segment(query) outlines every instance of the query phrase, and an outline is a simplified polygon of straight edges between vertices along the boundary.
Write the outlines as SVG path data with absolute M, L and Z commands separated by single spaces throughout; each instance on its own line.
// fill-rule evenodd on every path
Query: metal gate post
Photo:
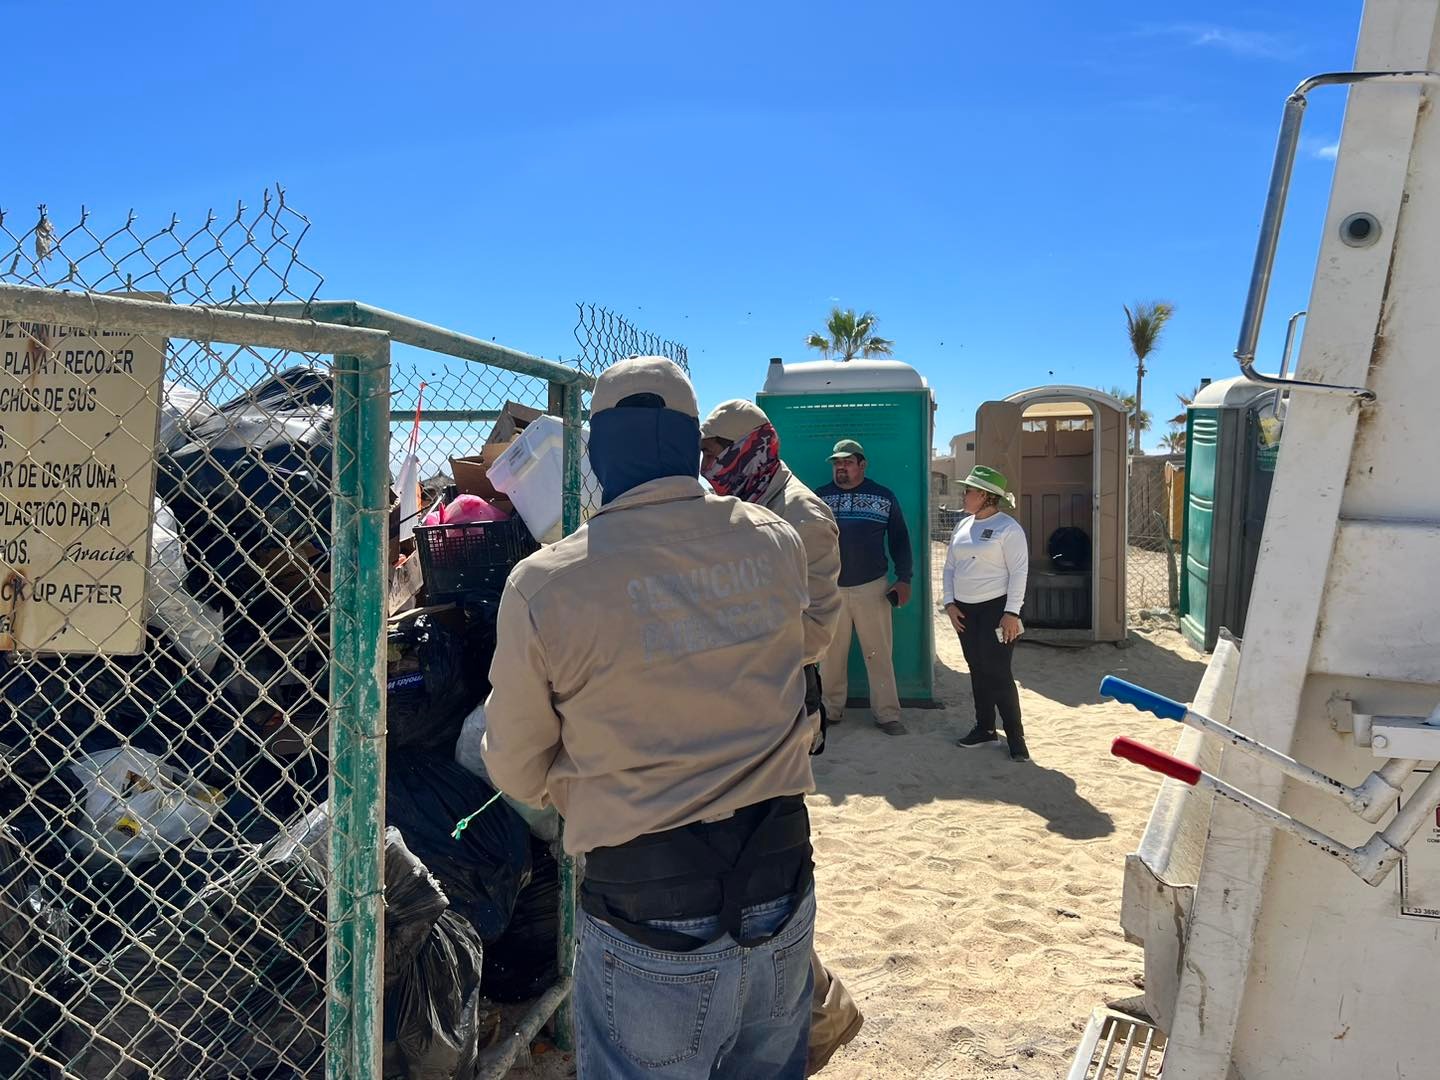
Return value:
M 552 383 L 552 395 L 558 388 L 564 422 L 562 528 L 566 536 L 578 529 L 581 521 L 583 387 L 571 383 L 557 387 Z M 573 977 L 576 942 L 577 881 L 574 858 L 562 852 L 559 861 L 559 905 L 558 970 L 561 980 Z M 573 1050 L 575 1045 L 572 997 L 568 996 L 557 1009 L 554 1026 L 557 1045 L 563 1050 Z
M 383 957 L 383 861 L 385 746 L 384 642 L 385 574 L 389 496 L 389 339 L 368 355 L 335 355 L 335 485 L 333 505 L 330 696 L 330 753 L 331 757 L 328 916 L 328 996 L 326 1080 L 379 1080 L 381 1072 Z

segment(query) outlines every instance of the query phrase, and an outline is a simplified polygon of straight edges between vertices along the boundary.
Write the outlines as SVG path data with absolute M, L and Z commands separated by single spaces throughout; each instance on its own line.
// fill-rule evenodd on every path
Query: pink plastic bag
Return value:
M 477 522 L 505 520 L 508 516 L 480 497 L 472 494 L 461 494 L 444 509 L 444 524 L 464 524 Z
M 446 506 L 426 514 L 423 524 L 427 526 L 468 524 L 479 522 L 507 520 L 508 515 L 478 496 L 471 494 L 461 494 Z

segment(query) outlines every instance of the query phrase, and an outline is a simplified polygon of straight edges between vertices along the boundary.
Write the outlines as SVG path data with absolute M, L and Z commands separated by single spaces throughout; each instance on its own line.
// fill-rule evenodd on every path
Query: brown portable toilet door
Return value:
M 1022 422 L 1024 406 L 1004 401 L 987 401 L 980 406 L 976 414 L 976 438 L 975 463 L 998 470 L 1006 477 L 1011 491 L 1015 493 L 1017 509 L 1023 488 L 1021 471 L 1022 457 Z

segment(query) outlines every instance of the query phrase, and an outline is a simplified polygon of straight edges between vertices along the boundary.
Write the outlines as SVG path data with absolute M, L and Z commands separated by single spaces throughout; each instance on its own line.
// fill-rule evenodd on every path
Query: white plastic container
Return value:
M 533 536 L 542 543 L 553 543 L 562 537 L 563 455 L 563 421 L 548 415 L 543 415 L 529 424 L 488 470 L 489 480 L 497 490 L 508 496 Z M 589 468 L 588 449 L 582 449 L 581 472 L 581 494 L 582 516 L 587 517 L 595 508 L 599 495 L 599 487 Z M 582 448 L 588 448 L 588 428 L 582 428 Z

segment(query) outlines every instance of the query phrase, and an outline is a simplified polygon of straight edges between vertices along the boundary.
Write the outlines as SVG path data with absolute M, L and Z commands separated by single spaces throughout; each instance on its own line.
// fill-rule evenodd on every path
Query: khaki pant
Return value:
M 823 1069 L 837 1050 L 854 1038 L 863 1024 L 863 1017 L 848 992 L 836 977 L 826 968 L 812 949 L 811 964 L 814 980 L 808 1053 L 807 1077 Z
M 883 577 L 864 585 L 840 588 L 841 608 L 835 635 L 823 660 L 821 671 L 823 699 L 827 712 L 832 719 L 837 719 L 844 711 L 848 693 L 847 667 L 851 644 L 852 630 L 859 635 L 869 683 L 869 700 L 875 723 L 882 724 L 900 720 L 900 708 L 892 658 L 893 638 L 892 607 L 885 595 L 891 587 L 887 578 Z

